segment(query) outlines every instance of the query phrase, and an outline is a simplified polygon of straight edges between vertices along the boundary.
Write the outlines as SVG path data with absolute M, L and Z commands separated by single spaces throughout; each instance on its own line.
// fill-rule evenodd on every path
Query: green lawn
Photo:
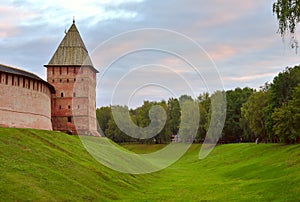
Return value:
M 183 158 L 168 168 L 155 173 L 143 175 L 134 175 L 118 173 L 103 166 L 93 159 L 85 150 L 78 137 L 56 132 L 22 129 L 8 129 L 0 128 L 0 201 L 110 201 L 114 200 L 129 201 L 204 201 L 208 200 L 223 201 L 300 201 L 300 145 L 260 144 L 234 144 L 218 146 L 213 151 L 205 160 L 198 160 L 199 145 L 193 145 Z M 152 152 L 163 147 L 165 145 L 124 145 L 127 149 L 140 153 Z

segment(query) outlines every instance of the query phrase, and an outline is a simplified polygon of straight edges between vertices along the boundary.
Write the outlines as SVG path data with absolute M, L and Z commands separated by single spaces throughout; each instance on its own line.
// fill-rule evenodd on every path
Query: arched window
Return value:
M 64 97 L 64 93 L 62 91 L 61 93 L 61 97 Z

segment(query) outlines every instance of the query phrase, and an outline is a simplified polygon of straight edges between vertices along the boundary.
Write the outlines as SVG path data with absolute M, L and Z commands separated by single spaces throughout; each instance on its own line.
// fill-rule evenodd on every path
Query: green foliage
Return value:
M 296 86 L 300 84 L 300 66 L 296 66 L 292 68 L 288 67 L 274 78 L 272 83 L 265 85 L 262 90 L 251 95 L 246 103 L 242 106 L 242 116 L 241 123 L 247 124 L 244 127 L 248 125 L 253 134 L 248 133 L 246 137 L 252 139 L 259 136 L 262 140 L 275 142 L 279 141 L 287 143 L 300 142 L 298 137 L 299 133 L 298 127 L 299 123 L 298 115 L 299 107 L 299 97 L 297 97 L 298 87 Z
M 220 133 L 215 128 L 222 128 L 223 121 L 222 110 L 226 109 L 226 119 L 221 138 L 220 143 L 238 142 L 241 138 L 245 141 L 254 141 L 258 136 L 261 140 L 275 142 L 281 141 L 287 143 L 300 142 L 298 124 L 299 126 L 299 118 L 298 111 L 300 107 L 297 87 L 300 83 L 300 65 L 293 67 L 288 67 L 277 75 L 271 83 L 267 83 L 257 92 L 253 89 L 247 87 L 242 89 L 238 88 L 226 91 L 226 98 L 227 106 L 221 106 L 220 103 L 225 103 L 217 99 L 219 93 L 225 93 L 217 91 L 211 95 L 207 93 L 200 94 L 195 102 L 190 95 L 183 95 L 178 98 L 170 98 L 168 101 L 154 102 L 145 101 L 142 106 L 135 109 L 128 110 L 126 106 L 117 106 L 121 109 L 129 113 L 119 116 L 119 121 L 124 123 L 123 125 L 129 128 L 125 131 L 119 129 L 115 123 L 115 117 L 112 118 L 111 107 L 103 107 L 97 110 L 97 117 L 101 129 L 104 129 L 105 135 L 116 142 L 120 142 L 163 143 L 167 143 L 171 141 L 171 136 L 179 133 L 180 128 L 182 128 L 181 136 L 189 134 L 194 128 L 190 126 L 196 123 L 193 120 L 198 119 L 197 130 L 196 134 L 190 137 L 186 141 L 203 142 L 208 135 L 208 128 L 211 135 Z M 146 128 L 152 124 L 154 131 L 148 131 L 147 134 L 153 134 L 152 138 L 143 139 L 145 134 L 135 139 L 127 135 L 138 134 L 138 128 Z M 151 110 L 153 106 L 160 106 L 166 115 L 166 122 L 161 113 L 152 114 L 152 123 L 150 118 Z M 186 102 L 197 103 L 197 107 L 186 106 L 187 113 L 183 114 L 183 107 Z M 211 117 L 213 111 L 219 113 L 217 122 L 211 123 Z M 164 123 L 164 127 L 159 131 L 159 123 Z M 183 119 L 192 121 L 182 122 Z M 211 106 L 214 102 L 215 109 Z M 136 127 L 128 127 L 132 124 Z M 197 110 L 199 114 L 194 114 Z M 211 124 L 215 127 L 210 127 Z
M 300 21 L 300 1 L 298 0 L 277 0 L 273 5 L 273 13 L 275 13 L 279 24 L 279 28 L 278 31 L 281 35 L 283 37 L 288 34 L 291 34 L 291 44 L 292 48 L 298 48 L 298 43 L 295 37 L 296 27 L 297 25 Z
M 199 115 L 198 104 L 197 102 L 193 100 L 188 98 L 189 99 L 178 99 L 180 100 L 181 114 L 181 121 L 178 134 L 183 142 L 193 142 L 197 134 L 198 127 L 199 121 Z
M 294 89 L 292 99 L 287 103 L 289 104 L 285 104 L 279 108 L 275 108 L 275 110 L 272 116 L 274 123 L 273 129 L 275 134 L 279 136 L 281 140 L 288 143 L 292 142 L 296 142 L 296 141 L 300 136 L 300 107 L 299 109 L 300 103 L 300 82 L 299 85 Z
M 270 84 L 269 93 L 269 102 L 272 108 L 280 107 L 283 104 L 287 104 L 290 99 L 291 99 L 293 90 L 300 82 L 300 66 L 299 66 L 292 67 L 287 67 L 284 71 L 279 73 L 273 80 L 274 81 Z
M 96 110 L 96 115 L 97 119 L 100 129 L 101 134 L 104 135 L 104 133 L 108 127 L 109 120 L 112 118 L 111 109 L 110 107 L 102 107 Z
M 168 123 L 172 134 L 177 134 L 179 129 L 180 122 L 180 118 L 181 114 L 180 105 L 178 99 L 174 98 L 170 98 L 168 101 L 168 107 L 167 105 L 168 111 Z
M 242 114 L 242 118 L 247 124 L 254 135 L 247 133 L 249 134 L 244 134 L 244 138 L 248 140 L 254 141 L 256 137 L 260 137 L 263 139 L 267 139 L 266 122 L 265 124 L 266 116 L 265 110 L 268 105 L 268 93 L 264 91 L 260 91 L 252 94 L 249 98 L 246 103 L 244 103 L 241 109 Z
M 286 133 L 290 133 L 286 130 L 285 134 L 279 132 L 278 127 L 280 125 L 278 121 L 280 120 L 284 121 L 283 124 L 288 128 L 292 127 L 292 122 L 286 121 L 285 122 L 282 116 L 283 111 L 288 113 L 290 107 L 286 107 L 290 104 L 289 103 L 292 98 L 293 92 L 294 90 L 300 82 L 300 66 L 296 66 L 292 68 L 290 66 L 276 76 L 271 84 L 268 92 L 269 96 L 268 101 L 268 105 L 266 109 L 266 128 L 268 133 L 271 138 L 274 138 L 274 134 L 278 136 L 283 141 L 288 143 L 290 142 L 289 138 L 285 138 L 288 136 Z M 294 112 L 290 115 L 294 116 Z M 282 128 L 284 127 L 279 127 Z
M 250 88 L 246 88 L 240 89 L 242 88 L 235 88 L 237 89 L 233 90 L 226 91 L 227 110 L 226 117 L 227 115 L 226 120 L 223 132 L 223 139 L 228 140 L 226 141 L 234 142 L 242 136 L 244 131 L 241 124 L 240 125 L 241 115 L 241 108 L 243 104 L 247 101 L 249 97 L 253 94 L 254 90 Z
M 198 96 L 199 110 L 200 114 L 199 121 L 199 125 L 197 134 L 196 138 L 196 142 L 203 142 L 205 138 L 207 131 L 209 127 L 211 111 L 210 112 L 211 106 L 211 99 L 209 94 L 208 93 L 204 93 Z

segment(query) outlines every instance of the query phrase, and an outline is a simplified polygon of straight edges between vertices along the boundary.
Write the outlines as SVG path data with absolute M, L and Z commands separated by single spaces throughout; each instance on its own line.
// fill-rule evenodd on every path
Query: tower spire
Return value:
M 75 24 L 75 16 L 73 16 L 73 24 Z

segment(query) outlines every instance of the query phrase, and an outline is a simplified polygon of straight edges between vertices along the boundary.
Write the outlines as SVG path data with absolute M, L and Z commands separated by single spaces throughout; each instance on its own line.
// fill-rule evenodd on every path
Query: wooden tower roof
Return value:
M 58 47 L 56 51 L 49 62 L 48 65 L 45 65 L 46 67 L 51 66 L 88 66 L 90 67 L 97 72 L 98 72 L 94 67 L 90 57 L 78 30 L 75 24 L 75 22 L 73 19 L 73 23 L 67 32 L 65 36 Z

